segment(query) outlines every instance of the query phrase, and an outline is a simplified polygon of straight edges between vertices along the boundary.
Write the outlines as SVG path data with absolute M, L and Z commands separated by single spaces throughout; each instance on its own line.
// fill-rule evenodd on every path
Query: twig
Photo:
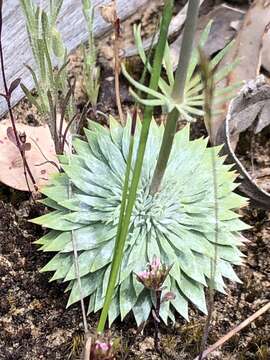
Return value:
M 74 262 L 75 272 L 78 283 L 80 296 L 80 300 L 82 313 L 83 323 L 85 335 L 88 331 L 88 327 L 87 323 L 86 312 L 84 304 L 82 289 L 81 282 L 79 267 L 78 254 L 76 243 L 75 234 L 74 230 L 72 230 L 71 233 L 72 243 L 74 255 Z
M 81 113 L 79 120 L 78 120 L 75 133 L 78 135 L 80 135 L 81 132 L 84 125 L 84 121 L 87 115 L 88 111 L 88 106 L 90 103 L 90 101 L 88 101 L 88 102 L 84 107 Z M 98 110 L 97 113 L 99 113 Z M 102 114 L 104 115 L 103 112 Z M 108 120 L 107 118 L 106 120 Z
M 83 353 L 82 360 L 91 360 L 91 351 L 92 339 L 90 334 L 88 332 L 85 336 L 85 342 L 84 349 Z
M 60 141 L 59 147 L 62 148 L 62 141 L 64 144 L 63 135 L 63 129 L 65 114 L 70 98 L 74 92 L 75 85 L 75 81 L 74 84 L 70 86 L 70 87 L 61 105 L 61 111 L 59 127 L 59 135 L 58 137 Z M 62 155 L 62 152 L 61 153 Z
M 4 60 L 3 50 L 2 43 L 2 33 L 3 19 L 2 12 L 3 4 L 3 0 L 0 0 L 0 54 L 1 70 L 4 87 L 5 91 L 5 95 L 4 97 L 7 103 L 8 109 L 9 114 L 13 130 L 15 136 L 16 144 L 22 158 L 24 171 L 24 174 L 29 192 L 31 192 L 28 181 L 27 177 L 27 173 L 28 174 L 33 185 L 35 190 L 37 190 L 37 187 L 36 182 L 27 161 L 25 155 L 25 153 L 21 145 L 21 142 L 19 138 L 16 126 L 14 115 L 12 110 L 11 101 L 11 92 L 7 84 L 5 71 Z
M 30 137 L 30 138 L 34 143 L 37 147 L 43 157 L 44 157 L 45 161 L 45 162 L 39 164 L 35 164 L 35 166 L 41 166 L 47 163 L 49 163 L 56 167 L 59 172 L 61 171 L 61 170 L 57 164 L 57 163 L 52 160 L 50 160 L 46 157 L 38 143 L 36 142 L 34 138 Z
M 115 36 L 114 43 L 114 53 L 115 67 L 114 71 L 115 75 L 115 90 L 116 100 L 120 121 L 121 124 L 124 125 L 124 117 L 122 109 L 120 93 L 120 83 L 119 78 L 121 66 L 120 65 L 120 58 L 119 54 L 120 48 L 120 36 L 121 38 L 120 31 L 120 19 L 117 15 L 116 11 L 116 7 L 115 6 L 114 17 L 114 32 Z
M 114 30 L 114 44 L 113 48 L 114 56 L 114 69 L 115 91 L 116 102 L 117 106 L 121 125 L 124 125 L 124 117 L 122 109 L 120 93 L 120 85 L 119 76 L 121 71 L 120 54 L 119 55 L 120 47 L 121 34 L 120 23 L 120 19 L 117 14 L 116 4 L 116 0 L 112 0 L 109 4 L 101 6 L 100 5 L 101 15 L 105 21 L 113 26 Z
M 60 154 L 63 154 L 68 132 L 72 124 L 76 119 L 78 114 L 75 114 L 71 119 L 67 125 L 65 129 L 64 134 L 60 137 L 62 137 L 62 141 L 60 143 L 61 147 L 60 145 Z
M 221 346 L 226 342 L 232 337 L 260 316 L 270 309 L 270 302 L 269 302 L 260 309 L 241 323 L 231 330 L 225 335 L 215 343 L 208 348 L 208 349 L 204 351 L 202 355 L 202 359 L 204 359 L 211 353 Z M 194 360 L 199 360 L 199 359 L 198 355 Z
M 160 316 L 161 298 L 161 290 L 158 290 L 154 293 L 156 293 L 156 306 L 152 313 L 154 321 L 155 327 L 155 334 L 154 336 L 155 348 L 157 352 L 160 352 L 159 339 L 159 330 Z

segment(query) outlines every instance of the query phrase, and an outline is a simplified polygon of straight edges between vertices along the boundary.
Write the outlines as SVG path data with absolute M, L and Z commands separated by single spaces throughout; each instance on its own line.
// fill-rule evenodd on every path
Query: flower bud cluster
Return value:
M 161 263 L 160 259 L 156 257 L 154 257 L 151 263 L 147 264 L 147 269 L 144 271 L 138 273 L 137 276 L 138 281 L 140 281 L 145 287 L 153 290 L 158 291 L 162 290 L 162 286 L 171 268 L 172 267 Z
M 115 360 L 116 358 L 116 348 L 114 342 L 110 340 L 103 340 L 105 339 L 101 340 L 103 341 L 97 340 L 94 341 L 91 347 L 91 354 L 90 359 L 97 360 Z

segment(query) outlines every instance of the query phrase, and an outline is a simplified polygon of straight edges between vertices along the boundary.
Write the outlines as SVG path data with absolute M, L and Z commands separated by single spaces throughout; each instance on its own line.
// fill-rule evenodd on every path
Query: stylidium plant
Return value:
M 135 204 L 146 148 L 153 112 L 153 107 L 146 107 L 145 109 L 143 123 L 139 141 L 139 145 L 136 154 L 137 154 L 130 186 L 129 185 L 129 178 L 132 161 L 134 143 L 135 127 L 131 126 L 131 135 L 129 143 L 129 154 L 125 174 L 125 178 L 121 201 L 121 207 L 117 230 L 116 243 L 112 264 L 112 268 L 110 272 L 109 285 L 106 294 L 104 304 L 98 326 L 98 331 L 104 331 L 105 324 L 111 304 L 115 286 L 122 261 L 123 253 L 129 229 L 133 209 Z M 174 1 L 172 0 L 167 0 L 164 6 L 160 28 L 158 43 L 155 51 L 153 63 L 153 69 L 150 80 L 149 87 L 155 91 L 158 87 L 158 81 L 160 76 L 162 64 L 162 60 L 166 42 L 169 26 L 172 16 Z M 119 102 L 119 97 L 116 89 L 116 96 Z M 114 8 L 115 10 L 115 4 L 112 4 Z
M 70 293 L 68 306 L 84 298 L 89 298 L 88 313 L 95 312 L 103 308 L 98 330 L 103 332 L 108 313 L 109 325 L 120 315 L 122 320 L 132 312 L 138 326 L 147 320 L 153 307 L 157 305 L 152 289 L 160 291 L 160 309 L 157 316 L 165 322 L 175 321 L 175 314 L 179 314 L 188 320 L 188 308 L 190 303 L 206 314 L 205 289 L 210 286 L 219 292 L 226 293 L 224 278 L 240 282 L 232 266 L 242 264 L 244 257 L 239 248 L 243 242 L 240 232 L 248 227 L 235 211 L 246 204 L 246 200 L 233 192 L 237 186 L 234 182 L 237 176 L 219 155 L 221 147 L 208 147 L 208 139 L 190 140 L 189 124 L 176 133 L 176 125 L 180 114 L 177 108 L 172 108 L 165 125 L 158 126 L 152 117 L 153 107 L 149 105 L 145 109 L 143 121 L 138 118 L 135 126 L 132 117 L 128 115 L 126 124 L 122 126 L 111 117 L 108 129 L 91 121 L 85 132 L 86 140 L 75 138 L 73 142 L 75 153 L 59 158 L 64 172 L 53 177 L 50 184 L 41 190 L 46 197 L 43 201 L 53 211 L 32 221 L 49 229 L 48 233 L 37 241 L 43 252 L 55 252 L 54 256 L 42 270 L 55 272 L 51 280 L 60 280 L 67 284 L 67 289 Z M 180 59 L 183 73 L 177 72 L 173 93 L 180 101 L 183 97 L 196 23 L 199 1 L 190 0 Z M 174 1 L 168 0 L 165 5 L 159 40 L 155 54 L 149 89 L 156 91 L 159 85 L 161 68 Z M 79 281 L 74 263 L 73 241 L 75 237 L 78 255 Z M 213 187 L 212 165 L 214 157 L 217 186 Z M 214 259 L 216 272 L 210 271 Z M 216 201 L 220 210 L 216 219 Z M 148 100 L 153 96 L 149 93 Z
M 113 300 L 109 312 L 110 325 L 119 314 L 123 320 L 129 312 L 133 312 L 138 325 L 147 320 L 153 304 L 149 291 L 138 281 L 136 276 L 152 259 L 155 254 L 164 263 L 173 265 L 164 283 L 166 290 L 174 293 L 176 298 L 161 305 L 160 317 L 166 322 L 170 319 L 174 320 L 173 309 L 187 319 L 188 315 L 188 302 L 192 302 L 201 312 L 207 313 L 204 291 L 210 280 L 211 261 L 215 254 L 214 204 L 213 203 L 212 176 L 210 171 L 212 148 L 208 148 L 206 139 L 189 140 L 189 127 L 187 126 L 176 134 L 172 152 L 159 193 L 150 195 L 150 184 L 162 139 L 164 128 L 152 122 L 150 129 L 139 186 L 126 242 L 120 270 L 113 293 Z M 109 130 L 91 121 L 85 132 L 88 141 L 75 139 L 73 143 L 76 153 L 70 156 L 69 166 L 62 157 L 63 174 L 58 174 L 53 177 L 50 185 L 41 190 L 47 198 L 42 201 L 54 211 L 32 221 L 52 230 L 37 242 L 45 252 L 57 253 L 42 270 L 55 272 L 52 280 L 61 280 L 67 283 L 67 291 L 71 291 L 68 306 L 80 300 L 80 295 L 73 261 L 72 230 L 76 237 L 83 298 L 89 297 L 88 313 L 97 311 L 102 308 L 108 284 L 116 238 L 126 163 L 129 146 L 131 118 L 123 128 L 111 117 Z M 217 267 L 214 283 L 215 290 L 225 293 L 224 277 L 234 281 L 239 281 L 231 265 L 240 265 L 244 258 L 238 247 L 243 243 L 239 231 L 249 228 L 239 218 L 234 210 L 246 204 L 246 200 L 232 192 L 237 186 L 234 182 L 236 176 L 218 155 L 220 147 L 214 149 L 218 175 L 219 227 L 220 231 L 217 246 Z M 134 139 L 134 154 L 138 148 L 141 125 L 138 121 Z M 70 178 L 73 189 L 72 198 L 68 198 L 68 182 Z M 132 172 L 134 168 L 135 157 L 132 159 Z
M 60 69 L 67 63 L 67 52 L 62 40 L 61 36 L 56 27 L 56 22 L 64 0 L 56 1 L 57 0 L 50 1 L 50 10 L 47 12 L 39 6 L 37 6 L 33 0 L 20 0 L 21 7 L 25 16 L 28 36 L 33 55 L 37 68 L 37 74 L 28 64 L 27 67 L 32 75 L 38 95 L 37 99 L 31 96 L 27 90 L 26 95 L 30 101 L 34 103 L 41 114 L 46 115 L 50 112 L 50 108 L 48 96 L 48 91 L 52 92 L 54 96 L 59 89 L 65 86 L 64 83 L 66 81 L 65 66 L 62 70 L 62 77 L 60 72 L 58 82 L 54 76 L 52 62 L 54 57 L 57 62 L 57 67 Z M 26 90 L 24 86 L 22 90 Z

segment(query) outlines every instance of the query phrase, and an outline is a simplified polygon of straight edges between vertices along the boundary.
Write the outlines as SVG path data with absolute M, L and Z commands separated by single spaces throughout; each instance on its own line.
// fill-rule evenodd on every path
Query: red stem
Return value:
M 2 42 L 2 27 L 3 23 L 2 12 L 3 0 L 0 0 L 0 54 L 1 70 L 2 76 L 5 92 L 5 97 L 7 104 L 11 122 L 16 141 L 17 148 L 18 148 L 23 161 L 24 167 L 26 170 L 33 184 L 35 189 L 37 189 L 36 183 L 27 161 L 25 157 L 25 154 L 22 148 L 21 144 L 16 127 L 15 121 L 10 100 L 11 96 L 10 92 L 8 88 L 6 78 L 4 64 L 4 60 Z M 26 177 L 26 181 L 29 189 L 29 187 L 28 182 Z M 25 175 L 26 176 L 26 172 Z

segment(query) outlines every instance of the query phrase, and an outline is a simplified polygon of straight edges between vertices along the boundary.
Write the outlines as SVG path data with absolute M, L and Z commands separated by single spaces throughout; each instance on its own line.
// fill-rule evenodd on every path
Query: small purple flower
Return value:
M 102 337 L 102 339 L 93 341 L 91 348 L 91 360 L 114 360 L 116 357 L 117 347 L 110 339 L 106 339 Z
M 95 344 L 96 350 L 100 350 L 104 352 L 107 352 L 109 350 L 110 346 L 111 345 L 103 342 L 96 341 L 96 346 Z
M 138 273 L 137 276 L 138 281 L 139 281 L 146 287 L 150 289 L 152 289 L 156 291 L 160 291 L 165 280 L 171 268 L 171 266 L 165 266 L 167 265 L 161 263 L 160 259 L 156 257 L 155 256 L 151 262 L 151 263 L 147 264 L 147 269 Z

